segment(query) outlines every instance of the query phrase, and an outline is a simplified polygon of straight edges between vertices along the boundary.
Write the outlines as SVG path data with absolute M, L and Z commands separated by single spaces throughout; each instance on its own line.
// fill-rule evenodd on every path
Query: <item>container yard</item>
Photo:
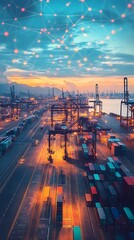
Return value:
M 25 117 L 9 121 L 1 133 L 0 142 L 0 204 L 3 200 L 8 199 L 0 213 L 0 234 L 2 234 L 2 239 L 16 240 L 19 232 L 21 239 L 66 239 L 101 240 L 117 240 L 119 235 L 121 239 L 129 240 L 133 239 L 134 227 L 134 185 L 133 144 L 126 140 L 127 133 L 132 133 L 131 125 L 126 128 L 120 126 L 120 122 L 116 117 L 106 114 L 102 115 L 102 101 L 94 100 L 90 102 L 84 97 L 59 98 L 55 103 L 52 98 L 45 100 L 44 106 L 29 113 Z M 93 108 L 93 114 L 92 119 L 89 113 L 89 108 Z M 9 216 L 9 225 L 6 224 L 7 218 L 7 213 Z M 100 104 L 100 115 L 97 109 L 98 104 Z

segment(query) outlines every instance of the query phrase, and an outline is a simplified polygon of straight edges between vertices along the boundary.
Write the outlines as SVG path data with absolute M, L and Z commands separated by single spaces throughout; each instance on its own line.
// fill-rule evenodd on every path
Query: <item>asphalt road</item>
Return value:
M 40 125 L 42 124 L 42 120 L 38 120 L 31 124 L 18 138 L 13 144 L 11 149 L 1 158 L 0 165 L 0 203 L 0 236 L 2 240 L 8 239 L 7 238 L 10 230 L 14 222 L 16 215 L 28 186 L 35 168 L 36 168 L 37 154 L 33 157 L 34 151 L 33 143 L 35 138 L 36 137 L 40 142 L 44 135 L 44 130 L 42 133 L 40 130 Z M 38 131 L 38 134 L 35 133 Z

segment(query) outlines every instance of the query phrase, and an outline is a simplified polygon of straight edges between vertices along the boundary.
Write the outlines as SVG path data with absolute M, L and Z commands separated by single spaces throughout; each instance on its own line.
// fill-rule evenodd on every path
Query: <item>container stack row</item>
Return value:
M 108 157 L 105 164 L 91 163 L 86 164 L 86 171 L 87 179 L 89 187 L 89 191 L 85 195 L 85 200 L 88 208 L 89 207 L 95 208 L 100 226 L 105 228 L 107 230 L 120 230 L 134 231 L 134 211 L 133 207 L 134 199 L 134 177 L 132 173 L 128 169 L 123 167 L 120 160 L 116 157 Z

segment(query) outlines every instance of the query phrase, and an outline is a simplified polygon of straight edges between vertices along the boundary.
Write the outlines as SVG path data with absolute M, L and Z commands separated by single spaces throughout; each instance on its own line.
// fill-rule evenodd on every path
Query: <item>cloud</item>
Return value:
M 78 85 L 75 83 L 65 80 L 64 79 L 65 88 L 71 91 L 74 90 L 72 91 L 76 91 L 78 89 Z
M 6 49 L 6 44 L 1 44 L 0 47 L 0 52 L 1 52 Z
M 58 84 L 70 89 L 72 80 L 72 88 L 77 89 L 78 83 L 73 80 L 79 78 L 83 84 L 83 79 L 92 76 L 93 83 L 96 76 L 106 77 L 115 76 L 122 76 L 128 74 L 129 76 L 134 74 L 133 67 L 134 57 L 132 53 L 133 47 L 133 40 L 134 34 L 132 30 L 133 22 L 132 8 L 128 9 L 127 4 L 128 0 L 121 3 L 115 0 L 112 1 L 108 0 L 84 1 L 74 0 L 70 2 L 57 0 L 55 5 L 55 0 L 47 1 L 39 1 L 27 0 L 26 2 L 18 0 L 14 1 L 10 0 L 2 0 L 0 4 L 1 8 L 0 49 L 1 67 L 1 71 L 8 79 L 22 82 L 27 80 L 28 84 L 34 84 L 34 86 L 40 82 L 46 84 L 50 84 L 48 79 L 52 79 L 52 84 Z M 79 81 L 79 85 L 83 90 L 83 86 Z M 62 81 L 56 82 L 58 78 Z
M 41 52 L 45 50 L 42 48 L 31 48 L 31 51 L 36 53 L 40 53 Z

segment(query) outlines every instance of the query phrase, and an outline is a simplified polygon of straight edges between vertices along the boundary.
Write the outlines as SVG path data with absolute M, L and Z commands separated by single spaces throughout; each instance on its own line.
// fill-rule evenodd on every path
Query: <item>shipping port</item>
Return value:
M 124 77 L 124 99 L 121 100 L 120 115 L 103 113 L 103 100 L 100 100 L 98 83 L 95 86 L 95 98 L 91 100 L 81 94 L 64 96 L 66 95 L 62 89 L 62 95 L 58 97 L 54 95 L 54 88 L 53 95 L 45 98 L 32 99 L 30 96 L 26 99 L 16 98 L 15 91 L 13 85 L 10 89 L 11 97 L 7 100 L 1 100 L 0 107 L 7 114 L 3 114 L 1 119 L 0 140 L 0 207 L 0 240 L 20 240 L 18 239 L 31 240 L 35 239 L 42 240 L 117 240 L 134 240 L 134 234 L 134 131 L 134 100 L 129 99 L 128 88 L 128 80 Z M 126 116 L 122 116 L 122 109 L 125 105 L 127 112 Z

